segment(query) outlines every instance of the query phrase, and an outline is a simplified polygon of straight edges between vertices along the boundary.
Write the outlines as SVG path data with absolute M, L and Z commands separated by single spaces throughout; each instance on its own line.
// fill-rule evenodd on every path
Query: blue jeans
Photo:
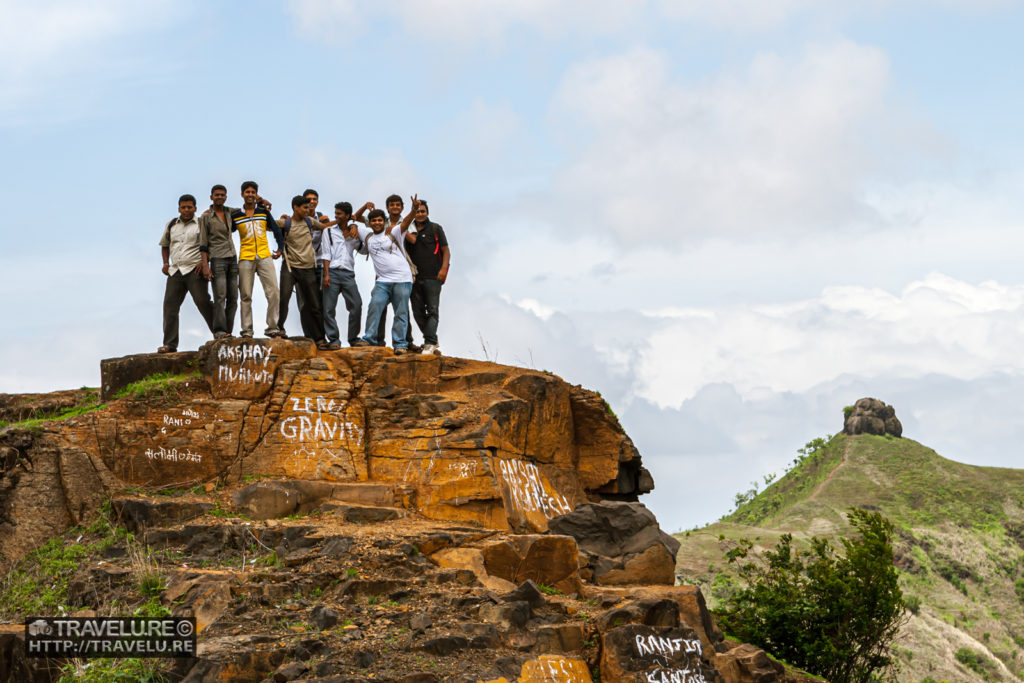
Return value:
M 367 321 L 363 340 L 372 345 L 376 345 L 381 341 L 376 338 L 379 321 L 386 310 L 388 303 L 392 307 L 394 318 L 392 329 L 392 342 L 395 349 L 404 349 L 408 347 L 407 334 L 409 321 L 408 316 L 408 303 L 412 287 L 412 282 L 394 283 L 377 281 L 373 287 L 368 308 Z
M 340 268 L 330 268 L 328 272 L 330 283 L 323 291 L 323 302 L 325 325 L 328 341 L 332 343 L 340 343 L 340 332 L 336 317 L 336 311 L 339 293 L 342 295 L 349 315 L 348 322 L 347 340 L 350 345 L 359 338 L 362 303 L 353 271 Z

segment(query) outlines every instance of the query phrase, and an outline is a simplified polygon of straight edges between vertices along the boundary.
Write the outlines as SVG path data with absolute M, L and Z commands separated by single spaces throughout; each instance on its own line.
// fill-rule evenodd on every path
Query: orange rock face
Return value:
M 377 348 L 319 352 L 307 341 L 232 339 L 207 343 L 198 354 L 176 354 L 175 363 L 196 373 L 155 396 L 111 400 L 106 408 L 66 422 L 49 423 L 29 440 L 51 456 L 26 475 L 48 483 L 49 493 L 23 491 L 13 496 L 15 507 L 42 504 L 64 511 L 48 533 L 79 519 L 79 509 L 93 509 L 105 491 L 119 486 L 184 487 L 217 480 L 231 483 L 253 476 L 278 476 L 329 482 L 374 482 L 393 486 L 398 504 L 432 519 L 475 522 L 490 528 L 533 533 L 547 531 L 547 520 L 571 510 L 575 505 L 609 495 L 631 497 L 652 487 L 637 450 L 598 396 L 546 373 L 476 361 L 436 356 L 394 356 L 392 350 Z M 135 356 L 104 361 L 104 390 L 111 398 L 121 386 L 150 356 Z M 75 478 L 58 482 L 64 472 L 78 472 Z M 27 510 L 8 512 L 15 517 Z

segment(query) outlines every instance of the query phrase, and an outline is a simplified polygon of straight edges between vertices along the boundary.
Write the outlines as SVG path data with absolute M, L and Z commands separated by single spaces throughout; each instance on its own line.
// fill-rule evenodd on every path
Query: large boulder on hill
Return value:
M 578 506 L 571 512 L 554 518 L 548 522 L 548 528 L 553 533 L 575 537 L 583 556 L 581 563 L 586 577 L 599 584 L 611 585 L 632 584 L 673 584 L 676 554 L 680 545 L 679 541 L 661 530 L 653 513 L 642 504 L 633 502 L 605 501 L 597 503 L 585 503 Z
M 902 436 L 902 425 L 895 415 L 894 407 L 874 398 L 860 398 L 851 408 L 846 411 L 843 430 L 845 434 L 854 435 L 861 434 Z

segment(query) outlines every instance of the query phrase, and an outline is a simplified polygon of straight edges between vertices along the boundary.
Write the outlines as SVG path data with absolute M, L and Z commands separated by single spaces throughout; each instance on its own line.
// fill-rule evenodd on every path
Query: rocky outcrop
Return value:
M 0 550 L 7 565 L 73 525 L 88 524 L 63 541 L 96 549 L 78 562 L 66 589 L 66 604 L 88 615 L 115 603 L 131 611 L 155 598 L 140 591 L 139 571 L 161 575 L 159 603 L 177 615 L 196 617 L 200 657 L 175 663 L 170 680 L 365 680 L 427 683 L 433 681 L 587 681 L 595 671 L 603 683 L 641 680 L 772 681 L 754 650 L 729 652 L 696 587 L 671 585 L 676 541 L 662 532 L 638 497 L 654 487 L 637 451 L 599 395 L 542 372 L 442 356 L 400 356 L 378 347 L 319 353 L 309 341 L 233 339 L 208 343 L 197 353 L 104 360 L 103 393 L 110 404 L 70 419 L 0 431 Z M 0 680 L 53 680 L 36 661 L 25 661 L 19 629 L 0 629 Z M 133 532 L 96 540 L 105 527 L 95 517 L 106 500 L 108 520 Z M 0 406 L 23 412 L 25 401 L 14 396 Z M 56 407 L 79 405 L 77 396 L 51 400 Z M 145 391 L 127 385 L 147 378 Z
M 851 408 L 846 411 L 843 430 L 845 434 L 854 435 L 861 434 L 902 436 L 902 425 L 895 414 L 894 408 L 875 398 L 860 398 Z
M 34 431 L 10 429 L 0 435 L 0 453 L 6 466 L 0 490 L 6 524 L 0 527 L 0 551 L 9 561 L 96 509 L 105 496 L 124 486 L 180 488 L 213 483 L 230 484 L 267 476 L 367 488 L 367 496 L 379 495 L 371 489 L 385 487 L 391 504 L 433 519 L 476 523 L 488 528 L 545 533 L 549 520 L 583 503 L 611 498 L 633 500 L 654 486 L 636 449 L 598 395 L 546 373 L 464 359 L 435 356 L 394 356 L 390 350 L 374 348 L 321 353 L 307 340 L 232 339 L 207 343 L 198 353 L 148 354 L 103 361 L 103 394 L 111 399 L 128 383 L 154 372 L 179 376 L 142 397 L 114 398 L 106 408 L 60 422 L 44 423 Z M 321 493 L 260 491 L 264 504 L 276 495 L 277 503 L 303 513 Z M 8 412 L 24 414 L 24 402 L 7 396 Z M 38 509 L 53 511 L 41 519 Z
M 680 542 L 661 530 L 653 513 L 640 503 L 608 502 L 581 504 L 569 513 L 557 517 L 549 521 L 550 532 L 571 536 L 575 539 L 583 555 L 580 562 L 583 575 L 597 584 L 610 585 L 635 584 L 673 584 L 676 555 Z

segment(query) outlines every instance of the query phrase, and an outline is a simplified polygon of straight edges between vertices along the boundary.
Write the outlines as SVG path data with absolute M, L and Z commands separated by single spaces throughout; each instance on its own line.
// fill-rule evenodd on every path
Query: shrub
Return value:
M 860 537 L 841 540 L 844 556 L 836 553 L 827 539 L 811 538 L 811 551 L 799 552 L 792 549 L 792 535 L 784 535 L 774 550 L 767 551 L 762 559 L 741 565 L 740 575 L 748 584 L 728 601 L 719 623 L 732 636 L 766 649 L 778 657 L 836 683 L 869 682 L 893 665 L 893 641 L 905 619 L 905 607 L 893 561 L 893 525 L 877 512 L 850 509 L 850 522 Z M 753 546 L 746 538 L 728 556 L 731 564 L 747 556 Z

